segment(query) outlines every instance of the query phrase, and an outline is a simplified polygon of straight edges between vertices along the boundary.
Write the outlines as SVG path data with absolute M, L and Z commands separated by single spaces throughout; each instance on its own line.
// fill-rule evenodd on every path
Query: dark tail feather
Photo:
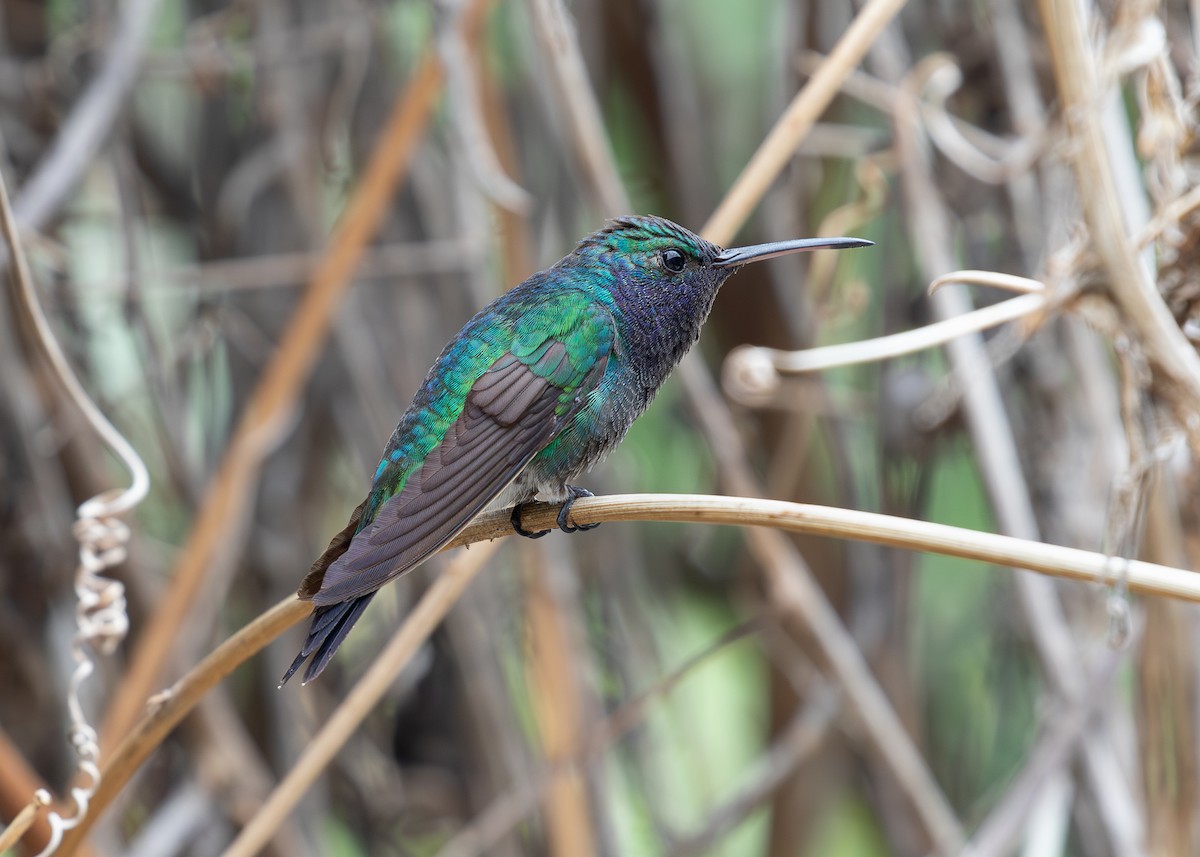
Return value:
M 302 649 L 280 681 L 281 688 L 309 657 L 314 656 L 305 672 L 303 681 L 304 685 L 319 676 L 374 596 L 373 592 L 354 599 L 332 605 L 317 608 L 314 612 L 308 636 Z

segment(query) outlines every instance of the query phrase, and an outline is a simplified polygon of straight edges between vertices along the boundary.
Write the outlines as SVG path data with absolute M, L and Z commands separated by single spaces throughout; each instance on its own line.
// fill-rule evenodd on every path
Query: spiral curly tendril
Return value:
M 75 579 L 77 631 L 72 642 L 72 652 L 76 665 L 69 684 L 67 702 L 70 720 L 69 739 L 79 759 L 76 785 L 69 790 L 75 809 L 68 817 L 53 811 L 48 816 L 51 832 L 50 841 L 38 857 L 47 857 L 57 852 L 64 831 L 76 826 L 86 815 L 89 803 L 100 782 L 98 732 L 88 721 L 79 697 L 81 686 L 94 671 L 95 665 L 89 655 L 89 649 L 111 656 L 129 629 L 124 585 L 101 574 L 125 561 L 130 530 L 122 520 L 108 513 L 113 496 L 101 495 L 80 506 L 73 532 L 80 545 L 80 560 Z
M 39 303 L 28 264 L 21 245 L 4 181 L 0 176 L 0 230 L 9 249 L 16 299 L 25 307 L 36 340 L 65 393 L 100 438 L 127 467 L 131 475 L 130 488 L 108 490 L 81 504 L 73 531 L 81 549 L 75 580 L 77 629 L 71 644 L 76 666 L 69 683 L 66 699 L 70 722 L 68 737 L 79 759 L 76 784 L 69 790 L 73 808 L 68 816 L 53 810 L 46 816 L 51 829 L 50 841 L 37 857 L 55 854 L 66 832 L 86 817 L 88 806 L 100 782 L 98 733 L 89 723 L 80 700 L 80 687 L 95 670 L 90 651 L 111 655 L 124 638 L 129 626 L 123 585 L 101 574 L 124 561 L 130 530 L 119 516 L 132 510 L 148 493 L 149 477 L 144 463 L 126 439 L 115 429 L 84 390 L 56 340 Z M 50 802 L 41 789 L 29 804 L 26 825 L 15 833 L 22 836 L 35 815 Z
M 80 688 L 96 668 L 89 652 L 111 655 L 125 638 L 129 625 L 124 585 L 102 574 L 126 560 L 130 528 L 116 515 L 138 503 L 146 493 L 148 480 L 144 465 L 122 437 L 115 444 L 107 431 L 114 431 L 110 425 L 101 433 L 135 475 L 129 490 L 104 492 L 79 506 L 73 532 L 80 546 L 75 582 L 77 631 L 71 644 L 76 666 L 68 686 L 67 703 L 70 721 L 69 739 L 79 759 L 76 784 L 69 791 L 74 810 L 67 816 L 53 810 L 48 816 L 51 832 L 50 841 L 38 857 L 48 857 L 57 851 L 65 831 L 74 827 L 86 816 L 89 804 L 100 782 L 98 733 L 88 720 L 80 700 Z

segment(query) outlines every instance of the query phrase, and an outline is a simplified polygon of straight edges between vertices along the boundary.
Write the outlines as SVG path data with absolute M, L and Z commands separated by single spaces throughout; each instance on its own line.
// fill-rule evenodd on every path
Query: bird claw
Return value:
M 571 507 L 575 501 L 581 497 L 590 497 L 595 496 L 591 491 L 575 486 L 566 486 L 569 496 L 567 500 L 561 506 L 556 519 L 557 526 L 563 533 L 571 533 L 590 530 L 599 527 L 599 523 L 577 525 L 570 523 L 569 516 Z M 510 517 L 510 522 L 514 530 L 518 535 L 532 539 L 540 538 L 548 534 L 551 530 L 545 530 L 534 532 L 528 531 L 521 526 L 521 511 L 526 504 L 520 503 L 513 507 Z
M 556 521 L 560 530 L 565 533 L 571 533 L 590 530 L 598 527 L 600 523 L 577 525 L 571 524 L 568 520 L 570 509 L 574 502 L 581 497 L 590 497 L 595 496 L 591 491 L 575 486 L 566 486 L 570 496 L 562 505 L 557 516 Z
M 513 507 L 510 518 L 511 524 L 516 534 L 529 539 L 538 539 L 548 534 L 551 530 L 545 530 L 533 532 L 524 529 L 520 523 L 521 511 L 525 504 L 519 503 Z

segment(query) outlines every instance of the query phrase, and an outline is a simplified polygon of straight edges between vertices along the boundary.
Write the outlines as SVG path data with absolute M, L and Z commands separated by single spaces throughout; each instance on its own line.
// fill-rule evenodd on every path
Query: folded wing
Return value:
M 322 607 L 372 592 L 437 551 L 504 490 L 538 452 L 572 419 L 604 374 L 612 341 L 612 317 L 600 306 L 574 312 L 572 328 L 556 335 L 544 335 L 536 345 L 519 326 L 514 348 L 501 356 L 478 378 L 467 395 L 462 412 L 400 490 L 382 505 L 372 522 L 354 535 L 344 553 L 326 570 L 313 602 Z

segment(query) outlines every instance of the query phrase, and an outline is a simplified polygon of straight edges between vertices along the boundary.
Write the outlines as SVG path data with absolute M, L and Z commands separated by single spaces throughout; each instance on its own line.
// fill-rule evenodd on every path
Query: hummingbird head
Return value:
M 794 252 L 869 246 L 874 242 L 855 238 L 827 238 L 799 239 L 727 249 L 722 248 L 670 220 L 654 216 L 626 216 L 610 221 L 606 228 L 583 239 L 573 254 L 564 261 L 610 271 L 614 280 L 610 287 L 623 309 L 654 308 L 674 307 L 695 317 L 698 324 L 706 318 L 718 290 L 725 280 L 746 264 Z
M 609 221 L 604 229 L 584 238 L 573 255 L 588 263 L 611 269 L 618 279 L 639 286 L 643 299 L 652 300 L 656 297 L 669 299 L 715 290 L 731 272 L 717 268 L 713 264 L 721 252 L 720 248 L 684 227 L 663 218 L 652 216 L 626 216 Z

